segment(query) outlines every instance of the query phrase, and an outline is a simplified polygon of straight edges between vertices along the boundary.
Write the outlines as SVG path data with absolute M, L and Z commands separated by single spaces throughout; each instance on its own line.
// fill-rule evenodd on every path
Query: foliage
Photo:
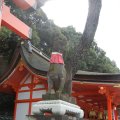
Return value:
M 2 27 L 2 29 L 0 31 L 0 54 L 2 51 L 3 50 L 7 47 L 7 44 L 5 44 L 8 40 L 8 39 L 11 35 L 11 31 L 10 31 L 4 27 Z
M 10 94 L 0 93 L 0 107 L 1 105 L 0 110 L 0 120 L 13 120 L 13 116 L 14 112 L 13 113 L 14 109 L 14 105 L 15 95 L 14 94 Z
M 48 19 L 46 15 L 42 9 L 41 8 L 31 13 L 29 12 L 25 12 L 19 9 L 11 2 L 8 1 L 10 0 L 6 0 L 6 3 L 10 5 L 11 7 L 11 12 L 31 27 L 32 27 L 33 31 L 33 35 L 32 40 L 31 40 L 34 45 L 40 49 L 49 56 L 52 51 L 56 51 L 63 52 L 66 65 L 71 58 L 72 60 L 71 56 L 74 57 L 75 53 L 76 46 L 81 43 L 81 39 L 83 39 L 83 37 L 81 33 L 76 32 L 76 30 L 71 26 L 61 28 L 55 25 L 53 21 Z M 97 43 L 93 42 L 92 43 L 91 47 L 86 50 L 86 53 L 81 56 L 78 60 L 78 64 L 73 66 L 75 66 L 78 69 L 91 71 L 104 72 L 119 72 L 119 70 L 116 66 L 115 62 L 111 61 L 108 57 L 105 56 L 105 52 L 97 46 Z M 3 32 L 0 33 L 0 41 L 3 36 L 4 39 L 10 40 L 11 38 L 16 40 L 17 42 L 18 38 L 17 39 L 15 35 L 13 37 L 13 33 L 8 30 L 4 28 L 3 27 Z M 86 25 L 87 28 L 90 25 Z M 0 48 L 2 48 L 1 45 Z M 2 37 L 1 36 L 2 33 Z
M 82 59 L 79 59 L 77 67 L 78 70 L 83 70 L 96 72 L 111 73 L 119 72 L 119 70 L 116 65 L 114 61 L 111 61 L 107 56 L 106 58 L 106 53 L 100 48 L 98 47 L 96 42 L 94 41 L 93 40 L 91 47 L 88 49 L 87 50 L 85 55 L 83 54 L 81 58 Z M 76 46 L 81 38 L 82 34 L 75 31 L 75 30 L 72 26 L 68 26 L 70 27 L 62 28 L 63 34 L 67 37 L 68 41 L 67 48 L 65 52 L 64 51 L 65 58 L 65 62 L 69 61 L 70 58 L 71 60 L 71 56 L 74 56 L 74 50 Z
M 93 44 L 89 50 L 87 52 L 85 56 L 83 56 L 83 57 L 79 62 L 79 63 L 78 67 L 83 70 L 91 71 L 96 72 L 111 73 L 119 72 L 119 70 L 116 66 L 115 62 L 110 60 L 107 56 L 106 58 L 106 53 L 101 49 L 98 47 L 96 43 L 93 43 Z

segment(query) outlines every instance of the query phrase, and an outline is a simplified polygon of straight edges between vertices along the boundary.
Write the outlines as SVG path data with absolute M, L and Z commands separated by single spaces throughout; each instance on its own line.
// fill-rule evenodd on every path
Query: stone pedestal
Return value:
M 70 103 L 60 100 L 50 100 L 46 101 L 41 101 L 37 103 L 34 105 L 33 104 L 33 108 L 32 111 L 33 115 L 38 115 L 42 114 L 44 115 L 45 113 L 49 113 L 54 116 L 54 115 L 57 116 L 62 116 L 66 115 L 70 117 L 70 116 L 78 118 L 83 118 L 84 114 L 83 110 L 78 106 L 74 104 Z
M 78 105 L 72 104 L 72 103 L 61 100 L 45 100 L 43 101 L 37 102 L 36 104 L 32 106 L 32 114 L 34 115 L 29 115 L 27 116 L 27 120 L 83 120 L 84 112 Z

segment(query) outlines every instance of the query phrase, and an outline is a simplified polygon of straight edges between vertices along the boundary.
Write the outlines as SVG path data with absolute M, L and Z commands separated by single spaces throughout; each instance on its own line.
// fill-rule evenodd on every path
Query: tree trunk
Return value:
M 73 55 L 73 57 L 72 55 L 69 61 L 67 61 L 66 66 L 67 70 L 66 68 L 67 76 L 67 82 L 65 84 L 65 89 L 66 93 L 70 94 L 72 89 L 72 79 L 75 73 L 77 72 L 78 62 L 81 58 L 83 54 L 85 55 L 87 49 L 89 49 L 94 39 L 94 38 L 96 31 L 98 25 L 100 12 L 101 8 L 102 5 L 101 0 L 89 0 L 89 9 L 86 23 L 83 34 L 80 40 L 78 45 L 75 47 L 75 51 Z
M 102 1 L 100 0 L 89 0 L 89 9 L 86 23 L 83 34 L 80 40 L 78 45 L 75 47 L 75 51 L 73 55 L 70 60 L 73 70 L 73 76 L 77 71 L 77 69 L 79 58 L 80 60 L 83 54 L 85 55 L 86 50 L 89 49 L 94 39 L 94 38 L 98 24 L 99 20 L 100 10 L 101 12 Z

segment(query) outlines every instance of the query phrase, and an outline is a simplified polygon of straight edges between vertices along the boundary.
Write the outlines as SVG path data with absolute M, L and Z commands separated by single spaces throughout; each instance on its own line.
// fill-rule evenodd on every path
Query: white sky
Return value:
M 97 43 L 99 47 L 103 49 L 106 53 L 106 54 L 110 59 L 115 61 L 118 67 L 120 68 L 120 53 L 119 55 L 120 47 L 120 7 L 120 0 L 103 0 L 102 3 L 102 8 L 99 23 L 97 31 L 95 37 Z M 88 0 L 52 0 L 48 2 L 47 2 L 43 8 L 49 19 L 52 19 L 57 26 L 64 27 L 69 26 L 71 25 L 76 28 L 77 31 L 83 32 L 84 27 L 86 20 L 88 8 Z

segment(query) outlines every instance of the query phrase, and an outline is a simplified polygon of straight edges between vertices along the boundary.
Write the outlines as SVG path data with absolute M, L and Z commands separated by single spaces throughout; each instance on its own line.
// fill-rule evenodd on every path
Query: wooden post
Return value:
M 116 109 L 114 110 L 115 120 L 118 120 L 118 114 Z
M 107 95 L 107 101 L 108 113 L 108 120 L 112 120 L 112 99 L 110 95 Z

